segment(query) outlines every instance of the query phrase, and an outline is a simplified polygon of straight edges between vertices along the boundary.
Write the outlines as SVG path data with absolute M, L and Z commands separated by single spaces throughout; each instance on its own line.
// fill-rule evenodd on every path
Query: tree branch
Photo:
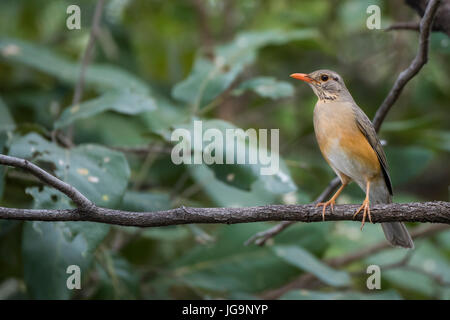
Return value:
M 98 0 L 95 10 L 88 42 L 87 46 L 82 58 L 81 67 L 78 81 L 76 84 L 74 95 L 72 101 L 72 105 L 78 104 L 81 100 L 83 95 L 86 69 L 90 62 L 97 34 L 98 34 L 100 21 L 103 9 L 104 4 L 104 0 Z
M 450 0 L 442 0 L 442 4 L 439 7 L 436 13 L 436 17 L 433 23 L 433 31 L 440 31 L 450 36 Z M 422 17 L 423 17 L 429 4 L 429 0 L 405 0 L 405 3 L 413 9 Z
M 419 48 L 416 56 L 408 68 L 401 72 L 388 95 L 378 109 L 373 120 L 374 127 L 377 133 L 378 132 L 387 114 L 393 105 L 397 100 L 407 82 L 417 74 L 422 67 L 427 62 L 428 54 L 428 41 L 433 20 L 440 2 L 440 0 L 431 0 L 428 5 L 420 24 Z M 253 243 L 260 245 L 264 245 L 268 240 L 281 232 L 291 225 L 295 223 L 295 221 L 285 221 L 265 231 L 257 233 L 245 242 L 246 245 Z M 315 202 L 322 202 L 334 192 L 340 183 L 339 179 L 337 177 L 332 180 Z
M 322 222 L 322 210 L 312 205 L 272 205 L 255 207 L 233 208 L 192 208 L 182 207 L 163 211 L 147 212 L 132 212 L 99 207 L 95 206 L 73 209 L 57 210 L 37 209 L 21 209 L 0 207 L 0 219 L 28 220 L 33 221 L 87 221 L 126 226 L 145 227 L 155 227 L 188 224 L 230 224 L 269 221 L 285 221 Z M 434 202 L 395 204 L 387 204 L 375 205 L 371 210 L 373 223 L 402 221 L 407 222 L 426 222 L 450 224 L 450 202 L 438 201 Z M 360 205 L 337 205 L 332 213 L 327 214 L 327 221 L 334 221 L 353 220 L 353 212 L 357 210 Z M 354 221 L 361 221 L 361 216 L 357 216 Z
M 34 164 L 27 160 L 8 156 L 0 154 L 0 164 L 13 167 L 20 168 L 34 175 L 41 181 L 65 194 L 76 204 L 78 208 L 83 209 L 89 209 L 94 207 L 94 204 L 75 188 L 50 174 Z
M 407 30 L 420 31 L 420 23 L 418 22 L 399 22 L 393 24 L 384 30 L 384 31 L 399 30 Z
M 21 209 L 0 207 L 0 219 L 28 220 L 41 221 L 88 221 L 127 226 L 146 227 L 152 227 L 199 223 L 224 223 L 229 224 L 268 221 L 291 221 L 314 222 L 322 221 L 322 208 L 316 208 L 314 204 L 300 205 L 270 205 L 254 207 L 234 208 L 190 208 L 182 207 L 169 210 L 152 212 L 131 212 L 98 207 L 85 197 L 80 191 L 50 174 L 27 160 L 8 156 L 0 154 L 0 164 L 23 169 L 34 175 L 41 181 L 65 194 L 77 205 L 77 209 L 54 210 L 40 209 Z M 450 224 L 450 202 L 434 202 L 399 204 L 386 204 L 376 205 L 371 209 L 374 223 L 399 221 L 410 222 L 429 222 Z M 355 205 L 340 205 L 335 207 L 334 212 L 327 214 L 327 221 L 353 220 L 353 214 L 359 206 Z M 362 219 L 361 214 L 356 220 Z
M 415 76 L 426 63 L 428 59 L 428 50 L 429 38 L 434 17 L 441 0 L 430 0 L 420 24 L 419 47 L 416 56 L 408 67 L 400 73 L 391 90 L 377 111 L 373 120 L 373 124 L 377 132 L 380 128 L 383 121 L 391 108 L 397 100 L 406 84 Z

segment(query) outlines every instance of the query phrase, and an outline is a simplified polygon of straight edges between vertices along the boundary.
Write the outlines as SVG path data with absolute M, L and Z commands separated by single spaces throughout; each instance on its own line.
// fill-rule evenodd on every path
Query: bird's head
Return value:
M 339 76 L 336 72 L 328 70 L 318 70 L 308 74 L 300 73 L 295 73 L 290 75 L 290 77 L 307 82 L 310 85 L 314 92 L 320 100 L 327 101 L 334 100 L 351 99 L 351 96 L 347 89 L 341 76 Z

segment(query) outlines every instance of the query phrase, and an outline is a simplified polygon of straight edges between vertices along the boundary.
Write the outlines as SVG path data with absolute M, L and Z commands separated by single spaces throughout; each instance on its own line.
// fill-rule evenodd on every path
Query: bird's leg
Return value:
M 372 221 L 370 211 L 370 203 L 369 199 L 370 189 L 370 181 L 367 181 L 366 188 L 366 197 L 359 209 L 356 212 L 353 217 L 354 219 L 358 213 L 362 210 L 364 209 L 363 214 L 362 222 L 361 226 L 361 230 L 362 230 L 365 223 L 366 215 L 368 215 L 369 219 L 369 220 L 372 224 Z
M 322 215 L 323 221 L 325 221 L 325 211 L 327 206 L 330 206 L 331 210 L 332 213 L 333 211 L 335 202 L 338 197 L 347 184 L 348 183 L 343 183 L 339 189 L 336 192 L 329 200 L 325 202 L 321 202 L 316 205 L 316 207 L 323 206 Z

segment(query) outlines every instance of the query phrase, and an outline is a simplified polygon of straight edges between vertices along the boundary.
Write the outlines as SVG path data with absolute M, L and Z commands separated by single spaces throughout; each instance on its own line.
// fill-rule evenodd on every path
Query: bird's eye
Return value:
M 322 81 L 326 81 L 330 78 L 326 75 L 322 75 L 321 78 Z

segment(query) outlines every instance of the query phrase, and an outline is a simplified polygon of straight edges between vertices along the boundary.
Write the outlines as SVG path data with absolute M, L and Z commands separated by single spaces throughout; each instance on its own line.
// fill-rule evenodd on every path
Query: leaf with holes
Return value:
M 260 143 L 264 138 L 260 133 L 259 138 L 255 129 L 245 131 L 236 127 L 229 123 L 221 120 L 194 121 L 188 125 L 176 126 L 181 136 L 176 147 L 185 145 L 184 151 L 191 149 L 194 157 L 190 158 L 186 157 L 186 161 L 195 163 L 195 156 L 206 162 L 217 178 L 227 184 L 243 190 L 249 191 L 254 183 L 260 183 L 264 189 L 271 193 L 278 194 L 283 194 L 297 190 L 296 186 L 291 177 L 288 169 L 283 160 L 275 151 L 269 151 Z M 271 140 L 271 147 L 278 143 L 272 133 L 265 138 Z M 203 139 L 210 132 L 212 137 Z M 266 174 L 265 170 L 272 170 L 271 174 Z
M 16 157 L 28 159 L 37 162 L 51 163 L 54 168 L 54 172 L 57 177 L 78 189 L 82 193 L 92 201 L 98 205 L 106 207 L 116 207 L 120 202 L 127 186 L 130 173 L 127 161 L 123 154 L 97 145 L 81 145 L 75 148 L 69 149 L 64 149 L 34 133 L 29 134 L 14 141 L 11 146 L 9 154 Z

